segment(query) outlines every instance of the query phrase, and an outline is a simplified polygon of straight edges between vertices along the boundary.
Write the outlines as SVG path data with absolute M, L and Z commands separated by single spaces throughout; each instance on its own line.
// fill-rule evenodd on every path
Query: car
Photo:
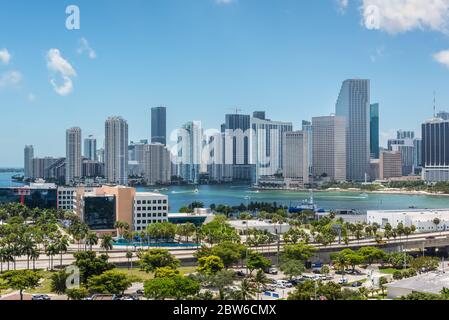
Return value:
M 348 283 L 348 279 L 346 278 L 342 278 L 337 282 L 340 284 L 347 284 Z
M 48 295 L 42 294 L 35 294 L 34 296 L 33 294 L 31 300 L 51 300 L 51 299 Z
M 362 285 L 362 283 L 358 281 L 355 282 L 350 285 L 353 287 L 361 287 Z
M 267 273 L 272 275 L 276 275 L 278 274 L 278 270 L 275 268 L 269 268 Z
M 144 295 L 144 290 L 142 289 L 138 289 L 137 291 L 136 289 L 136 294 L 140 295 Z
M 237 277 L 246 277 L 246 274 L 242 271 L 236 271 L 235 274 Z

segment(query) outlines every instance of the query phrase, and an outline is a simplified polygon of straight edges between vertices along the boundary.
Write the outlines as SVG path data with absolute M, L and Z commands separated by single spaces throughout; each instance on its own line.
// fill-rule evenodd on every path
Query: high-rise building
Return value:
M 283 156 L 283 141 L 284 133 L 293 131 L 293 126 L 291 122 L 283 122 L 267 120 L 263 120 L 256 118 L 251 118 L 251 133 L 250 137 L 251 153 L 251 163 L 255 165 L 256 175 L 255 173 L 256 184 L 261 177 L 266 177 L 273 176 L 282 172 Z
M 365 181 L 365 174 L 369 173 L 370 157 L 370 80 L 356 79 L 351 79 L 343 82 L 339 96 L 336 105 L 336 115 L 346 118 L 347 137 L 346 146 L 347 150 L 346 152 L 347 180 L 354 181 Z
M 312 119 L 313 137 L 313 172 L 314 176 L 322 178 L 327 178 L 334 181 L 340 182 L 346 180 L 346 136 L 346 118 L 337 116 L 325 116 L 321 117 L 315 117 Z
M 312 122 L 303 120 L 302 123 L 302 131 L 307 132 L 308 137 L 307 142 L 308 140 L 308 156 L 309 172 L 309 176 L 313 176 L 313 133 Z
M 449 120 L 443 120 L 439 118 L 435 118 L 425 122 L 422 126 L 422 154 L 423 176 L 424 180 L 431 182 L 436 182 L 449 181 L 449 139 L 446 138 L 449 136 Z
M 422 170 L 422 139 L 415 138 L 413 141 L 414 147 L 413 166 L 413 170 L 414 174 L 420 174 Z
M 151 109 L 151 143 L 159 143 L 165 145 L 166 145 L 166 107 L 156 107 Z
M 449 112 L 444 111 L 440 111 L 437 115 L 437 118 L 439 118 L 443 120 L 449 120 Z
M 415 138 L 415 134 L 414 131 L 410 131 L 398 130 L 397 133 L 397 139 L 413 139 Z
M 65 177 L 67 185 L 73 184 L 76 180 L 82 177 L 82 164 L 81 141 L 81 129 L 78 127 L 74 127 L 66 130 L 66 163 L 65 170 L 66 168 L 66 173 Z
M 379 169 L 380 180 L 387 180 L 393 178 L 402 177 L 402 159 L 400 151 L 387 151 L 383 150 L 380 154 Z
M 379 105 L 380 104 L 376 103 L 370 105 L 370 152 L 371 158 L 375 159 L 379 159 L 379 109 Z
M 300 186 L 303 186 L 309 182 L 308 143 L 309 137 L 307 131 L 297 131 L 293 132 L 285 132 L 283 140 L 283 175 L 286 180 L 296 180 Z
M 140 175 L 144 174 L 145 170 L 145 153 L 147 149 L 148 144 L 148 140 L 141 140 L 138 142 L 131 142 L 129 146 L 128 147 L 128 157 L 129 161 L 133 161 L 136 165 L 137 166 L 134 171 L 135 174 Z
M 178 168 L 178 174 L 185 182 L 197 184 L 198 183 L 202 162 L 203 134 L 203 130 L 200 121 L 192 121 L 185 124 L 182 128 L 178 130 L 177 158 Z
M 59 158 L 47 157 L 43 157 L 45 158 L 33 158 L 32 163 L 32 173 L 33 173 L 31 178 L 36 179 L 47 179 L 51 178 L 50 174 L 48 169 L 54 164 L 60 160 Z
M 245 165 L 249 164 L 250 153 L 249 143 L 250 115 L 234 114 L 229 114 L 224 118 L 226 118 L 225 127 L 226 134 L 230 134 L 232 137 L 232 165 Z
M 105 123 L 105 172 L 106 178 L 109 183 L 121 185 L 127 185 L 128 181 L 128 124 L 122 117 L 109 117 Z
M 397 139 L 392 139 L 388 140 L 388 150 L 393 151 L 397 151 L 401 153 L 402 163 L 402 175 L 407 176 L 413 173 L 414 153 L 414 132 L 410 131 L 397 131 Z
M 91 135 L 89 135 L 88 138 L 84 139 L 84 157 L 87 159 L 92 161 L 96 161 L 97 159 L 97 142 L 95 138 Z
M 151 144 L 145 145 L 144 158 L 144 170 L 145 180 L 148 185 L 155 185 L 160 184 L 162 185 L 169 184 L 171 180 L 171 161 L 170 152 L 164 145 L 160 144 Z
M 104 148 L 101 148 L 97 150 L 97 159 L 100 163 L 104 163 L 105 161 L 105 152 Z
M 255 118 L 259 119 L 264 120 L 266 119 L 266 115 L 265 111 L 254 111 L 253 114 L 253 118 Z
M 24 149 L 24 178 L 27 179 L 31 178 L 33 175 L 32 169 L 33 165 L 34 151 L 34 149 L 32 145 L 26 145 Z

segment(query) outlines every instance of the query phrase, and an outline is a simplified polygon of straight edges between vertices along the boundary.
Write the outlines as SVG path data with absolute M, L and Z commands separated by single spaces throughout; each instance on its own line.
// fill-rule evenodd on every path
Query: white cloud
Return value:
M 376 62 L 381 58 L 385 56 L 385 47 L 383 46 L 381 46 L 376 48 L 375 53 L 371 54 L 370 57 L 371 62 L 375 63 Z
M 427 29 L 444 33 L 449 33 L 449 0 L 362 0 L 363 25 L 369 29 L 378 29 L 393 34 L 401 33 L 418 29 L 423 30 Z
M 434 60 L 441 64 L 442 64 L 449 68 L 449 49 L 447 50 L 443 50 L 439 52 L 434 54 L 433 56 Z
M 86 38 L 85 39 L 84 37 L 80 39 L 80 46 L 77 51 L 79 54 L 83 54 L 85 52 L 87 53 L 89 58 L 91 59 L 95 59 L 96 57 L 96 53 L 90 46 Z
M 62 79 L 62 84 L 58 83 L 53 77 L 50 81 L 56 93 L 62 96 L 65 96 L 69 94 L 73 91 L 73 84 L 72 77 L 76 76 L 76 71 L 68 61 L 62 57 L 61 52 L 57 49 L 50 49 L 47 54 L 47 66 L 49 70 L 55 73 L 58 73 Z
M 236 1 L 234 0 L 216 0 L 214 1 L 218 4 L 230 4 Z
M 16 71 L 9 71 L 0 75 L 0 88 L 4 87 L 17 85 L 22 79 L 22 75 L 20 72 Z
M 347 9 L 349 4 L 349 0 L 336 0 L 338 8 L 338 11 L 341 13 L 345 13 Z
M 6 48 L 2 48 L 4 49 L 0 49 L 0 59 L 3 63 L 7 65 L 10 62 L 11 56 L 10 54 Z

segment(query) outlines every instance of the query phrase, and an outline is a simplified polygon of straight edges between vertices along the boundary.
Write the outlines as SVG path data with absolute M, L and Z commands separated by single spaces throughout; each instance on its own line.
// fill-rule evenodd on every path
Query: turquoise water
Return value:
M 11 180 L 11 177 L 19 173 L 4 172 L 0 172 L 0 187 L 22 186 L 24 184 L 22 183 L 15 182 Z
M 194 192 L 195 187 L 191 186 L 173 186 L 165 189 L 156 190 L 169 196 L 170 212 L 177 212 L 183 206 L 196 201 L 202 202 L 207 206 L 213 204 L 238 205 L 242 203 L 246 205 L 249 201 L 260 202 L 275 202 L 287 206 L 300 204 L 301 201 L 309 197 L 308 192 L 274 191 L 263 191 L 257 192 L 252 190 L 247 186 L 211 185 L 205 186 L 198 186 L 198 193 Z M 391 210 L 396 209 L 406 209 L 412 206 L 419 208 L 429 208 L 433 209 L 442 208 L 449 208 L 449 197 L 445 196 L 409 195 L 381 194 L 370 194 L 366 197 L 356 192 L 315 192 L 315 201 L 319 207 L 324 209 L 355 210 L 363 212 L 370 210 L 387 209 Z M 11 182 L 12 173 L 0 173 L 0 186 L 19 186 L 23 184 Z M 138 191 L 154 191 L 156 188 L 147 188 L 139 187 Z
M 176 212 L 184 205 L 197 201 L 203 202 L 207 206 L 213 204 L 238 205 L 242 203 L 246 205 L 249 202 L 276 202 L 283 205 L 290 206 L 296 206 L 309 197 L 309 192 L 277 191 L 261 191 L 257 192 L 246 186 L 212 185 L 207 186 L 198 186 L 198 193 L 195 192 L 193 186 L 174 186 L 167 189 L 169 190 L 156 190 L 169 196 L 170 212 Z M 369 210 L 380 210 L 406 209 L 413 205 L 417 208 L 430 208 L 434 209 L 441 208 L 449 208 L 449 197 L 443 196 L 411 195 L 377 194 L 368 194 L 368 196 L 364 196 L 356 192 L 316 192 L 314 196 L 316 204 L 321 208 L 325 209 L 348 210 L 356 210 L 362 212 Z M 142 191 L 154 191 L 154 188 L 137 188 Z

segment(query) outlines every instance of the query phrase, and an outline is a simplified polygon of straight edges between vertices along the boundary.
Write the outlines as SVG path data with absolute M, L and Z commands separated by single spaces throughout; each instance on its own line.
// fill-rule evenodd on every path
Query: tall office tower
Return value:
M 380 104 L 376 103 L 370 105 L 370 154 L 371 158 L 375 159 L 379 159 L 380 154 L 379 147 L 379 105 Z
M 156 185 L 163 184 L 161 185 L 169 184 L 171 180 L 171 163 L 170 152 L 164 145 L 160 144 L 151 144 L 145 145 L 144 158 L 144 174 L 147 185 Z
M 401 130 L 397 131 L 397 139 L 413 139 L 415 138 L 415 134 L 414 131 L 406 131 Z
M 251 163 L 255 164 L 256 168 L 256 184 L 261 177 L 272 176 L 281 172 L 283 161 L 282 149 L 283 151 L 283 141 L 284 133 L 293 131 L 293 125 L 289 122 L 282 122 L 252 118 L 251 121 L 251 139 L 250 143 L 252 151 L 251 158 Z
M 49 168 L 55 163 L 59 161 L 61 159 L 50 157 L 46 157 L 42 158 L 33 158 L 32 163 L 32 172 L 33 174 L 31 178 L 36 179 L 46 179 L 51 178 L 49 174 L 48 168 Z
M 251 150 L 250 145 L 250 137 L 251 133 L 250 129 L 251 119 L 250 115 L 236 114 L 227 114 L 225 117 L 225 122 L 222 126 L 222 132 L 224 136 L 224 156 L 226 166 L 224 174 L 228 175 L 228 170 L 232 171 L 232 181 L 239 181 L 254 182 L 255 166 L 250 163 L 250 154 Z
M 96 139 L 91 135 L 89 135 L 88 138 L 84 139 L 84 157 L 89 160 L 94 161 L 98 160 L 97 159 L 97 152 Z
M 254 111 L 253 114 L 253 118 L 255 118 L 259 119 L 264 120 L 266 119 L 266 115 L 265 111 Z
M 286 180 L 296 180 L 299 186 L 303 186 L 309 182 L 308 143 L 309 137 L 307 131 L 297 131 L 293 132 L 285 132 L 283 140 L 283 175 Z
M 138 174 L 143 174 L 145 169 L 144 167 L 145 165 L 144 160 L 145 162 L 145 153 L 147 149 L 148 141 L 149 140 L 141 140 L 138 142 L 131 142 L 129 146 L 128 147 L 128 157 L 129 161 L 132 161 L 136 163 L 137 168 L 137 172 L 134 173 Z
M 422 170 L 422 139 L 415 138 L 413 141 L 414 147 L 413 166 L 413 170 L 414 174 L 420 174 Z
M 302 131 L 307 132 L 308 136 L 308 156 L 309 172 L 309 176 L 313 176 L 313 133 L 312 122 L 303 120 L 302 123 Z
M 345 117 L 347 130 L 346 151 L 347 180 L 354 181 L 364 181 L 365 174 L 369 172 L 370 156 L 370 80 L 354 79 L 343 81 L 339 96 L 336 105 L 336 115 Z
M 207 172 L 208 172 L 210 181 L 219 183 L 224 182 L 232 182 L 232 158 L 230 158 L 229 163 L 226 163 L 225 158 L 225 133 L 217 132 L 212 134 L 208 137 L 208 141 L 206 153 L 208 154 L 209 158 L 207 164 Z M 232 145 L 232 141 L 230 141 L 230 145 Z
M 449 112 L 444 111 L 440 111 L 437 115 L 437 118 L 439 118 L 443 120 L 449 120 Z
M 24 178 L 27 179 L 31 178 L 33 175 L 32 169 L 33 163 L 34 153 L 34 149 L 32 145 L 26 145 L 24 149 Z
M 337 116 L 325 116 L 321 117 L 315 117 L 312 119 L 313 137 L 313 173 L 315 177 L 326 178 L 338 182 L 345 181 L 347 176 L 346 169 L 346 139 L 347 135 L 346 130 L 346 118 Z
M 383 150 L 380 154 L 379 165 L 379 174 L 381 180 L 387 180 L 392 178 L 401 177 L 402 175 L 402 159 L 400 151 L 387 151 Z
M 429 182 L 438 182 L 449 181 L 449 139 L 445 138 L 449 136 L 449 120 L 442 120 L 438 118 L 435 118 L 425 122 L 422 126 L 422 153 L 423 175 L 423 179 Z
M 401 153 L 402 163 L 402 175 L 407 176 L 413 173 L 414 149 L 414 132 L 410 131 L 401 131 L 401 130 L 397 132 L 397 139 L 392 139 L 388 140 L 388 150 L 393 151 L 397 151 Z
M 105 123 L 105 172 L 106 178 L 109 183 L 121 185 L 127 185 L 128 181 L 128 123 L 121 117 L 109 117 Z
M 178 170 L 178 174 L 185 182 L 197 184 L 198 183 L 202 162 L 203 132 L 200 121 L 192 121 L 185 124 L 182 128 L 178 130 L 177 156 Z
M 97 158 L 98 162 L 103 163 L 105 162 L 105 152 L 104 148 L 101 148 L 97 150 Z
M 166 145 L 166 107 L 156 107 L 151 109 L 151 143 L 162 143 L 160 144 Z
M 69 185 L 75 183 L 75 180 L 81 178 L 82 174 L 82 164 L 81 141 L 81 129 L 78 127 L 74 127 L 66 130 L 66 177 L 65 175 L 66 184 Z

